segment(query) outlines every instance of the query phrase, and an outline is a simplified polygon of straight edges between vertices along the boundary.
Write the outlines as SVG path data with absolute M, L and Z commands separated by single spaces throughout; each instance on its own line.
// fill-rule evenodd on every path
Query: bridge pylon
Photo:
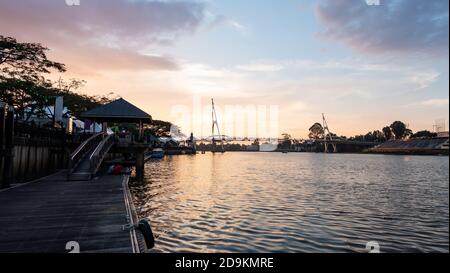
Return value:
M 215 108 L 214 99 L 211 99 L 212 103 L 212 151 L 213 153 L 218 152 L 224 153 L 225 151 L 223 143 L 224 141 L 224 137 L 221 135 L 219 127 L 218 122 L 217 114 Z M 215 137 L 215 128 L 217 128 L 218 136 L 219 134 L 220 139 L 216 140 Z M 220 147 L 220 150 L 217 149 L 217 147 Z M 218 143 L 219 145 L 216 144 Z
M 331 144 L 333 149 L 333 153 L 337 153 L 338 152 L 337 148 L 337 144 L 333 139 L 331 132 L 330 132 L 328 124 L 325 117 L 324 113 L 322 113 L 323 122 L 324 138 L 324 152 L 327 153 L 328 153 L 328 145 Z M 329 140 L 327 140 L 327 135 L 329 138 Z

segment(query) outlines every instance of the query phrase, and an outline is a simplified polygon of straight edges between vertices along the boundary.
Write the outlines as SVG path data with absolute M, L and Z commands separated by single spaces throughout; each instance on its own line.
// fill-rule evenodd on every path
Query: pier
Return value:
M 150 149 L 151 145 L 143 141 L 143 124 L 152 122 L 151 116 L 123 99 L 120 99 L 83 113 L 83 118 L 103 124 L 102 132 L 95 132 L 87 139 L 78 145 L 68 157 L 67 165 L 63 160 L 63 169 L 56 173 L 27 183 L 17 183 L 13 176 L 17 160 L 13 160 L 18 146 L 15 139 L 17 132 L 14 128 L 12 108 L 2 107 L 3 119 L 10 121 L 2 123 L 1 137 L 2 158 L 5 164 L 0 164 L 2 172 L 0 196 L 0 253 L 71 253 L 75 252 L 90 253 L 137 253 L 146 251 L 146 242 L 139 228 L 142 223 L 138 223 L 128 186 L 129 174 L 111 175 L 106 174 L 105 160 L 111 156 L 111 152 L 132 155 L 135 159 L 133 165 L 136 170 L 136 179 L 142 179 L 144 174 L 145 152 Z M 134 140 L 122 142 L 116 134 L 108 133 L 108 122 L 138 124 L 139 136 Z M 53 139 L 54 134 L 48 133 L 45 139 Z M 23 138 L 25 143 L 30 142 L 30 138 Z M 5 118 L 6 108 L 11 110 Z M 150 238 L 147 231 L 147 243 Z
M 136 236 L 132 234 L 126 226 L 132 224 L 133 215 L 127 208 L 127 184 L 128 176 L 113 176 L 105 175 L 90 181 L 67 181 L 65 172 L 61 172 L 31 183 L 11 188 L 0 192 L 0 203 L 2 207 L 0 211 L 0 253 L 68 253 L 74 250 L 68 247 L 74 242 L 79 245 L 79 252 L 84 253 L 135 253 L 140 251 Z

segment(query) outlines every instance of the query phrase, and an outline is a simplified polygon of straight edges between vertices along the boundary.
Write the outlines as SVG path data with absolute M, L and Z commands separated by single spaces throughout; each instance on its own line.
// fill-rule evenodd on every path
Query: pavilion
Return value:
M 98 107 L 88 111 L 81 114 L 80 117 L 94 122 L 105 123 L 132 123 L 139 124 L 139 140 L 142 140 L 143 134 L 143 125 L 152 123 L 152 116 L 124 99 L 121 98 L 112 102 Z
M 130 145 L 126 147 L 116 147 L 115 150 L 120 150 L 124 153 L 131 153 L 135 155 L 136 159 L 136 174 L 138 179 L 142 181 L 144 170 L 144 153 L 151 148 L 147 143 L 143 143 L 143 125 L 152 123 L 152 116 L 124 99 L 121 98 L 109 103 L 98 107 L 83 113 L 79 116 L 83 119 L 89 120 L 93 122 L 103 123 L 103 131 L 106 133 L 107 123 L 125 123 L 138 124 L 139 128 L 139 135 L 138 142 L 134 142 Z

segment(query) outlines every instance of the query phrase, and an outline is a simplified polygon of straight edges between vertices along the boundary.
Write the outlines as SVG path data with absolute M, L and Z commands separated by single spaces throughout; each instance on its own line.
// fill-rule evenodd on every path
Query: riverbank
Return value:
M 420 139 L 398 140 L 388 141 L 368 150 L 367 153 L 386 154 L 411 155 L 449 155 L 449 138 L 428 138 L 426 139 Z
M 401 149 L 395 150 L 386 150 L 374 149 L 372 150 L 367 150 L 360 152 L 345 152 L 329 153 L 317 152 L 295 151 L 274 151 L 270 152 L 266 151 L 226 151 L 226 153 L 250 153 L 248 154 L 257 153 L 268 153 L 289 154 L 334 154 L 357 155 L 364 154 L 371 155 L 369 154 L 378 155 L 405 155 L 428 156 L 449 156 L 449 151 L 440 149 L 432 150 L 405 150 Z M 211 153 L 209 150 L 207 153 Z M 197 154 L 201 154 L 198 151 Z
M 367 151 L 364 153 L 371 154 L 376 154 L 395 155 L 407 155 L 428 156 L 449 156 L 449 150 L 441 149 L 371 149 Z

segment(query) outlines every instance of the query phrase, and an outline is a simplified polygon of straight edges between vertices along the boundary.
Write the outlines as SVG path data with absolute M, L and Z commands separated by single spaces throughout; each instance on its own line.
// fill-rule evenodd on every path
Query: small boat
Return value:
M 150 157 L 152 159 L 161 159 L 163 158 L 165 154 L 163 149 L 161 148 L 156 148 L 152 150 Z

